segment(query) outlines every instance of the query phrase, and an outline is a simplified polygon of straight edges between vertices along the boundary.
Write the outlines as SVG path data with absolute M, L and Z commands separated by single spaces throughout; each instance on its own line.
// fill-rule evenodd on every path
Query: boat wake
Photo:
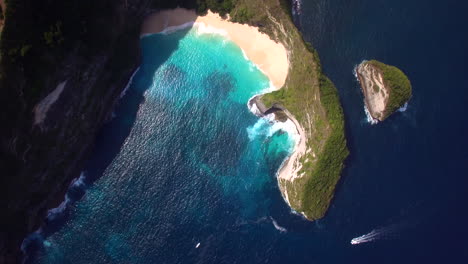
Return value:
M 279 225 L 278 224 L 272 217 L 269 218 L 271 219 L 273 226 L 274 224 L 275 229 L 276 229 L 282 233 L 285 232 L 287 232 L 287 229 L 283 227 L 282 227 Z
M 372 230 L 370 233 L 357 237 L 353 238 L 350 243 L 354 245 L 371 242 L 378 240 L 392 238 L 398 229 L 398 225 L 393 225 L 386 227 Z

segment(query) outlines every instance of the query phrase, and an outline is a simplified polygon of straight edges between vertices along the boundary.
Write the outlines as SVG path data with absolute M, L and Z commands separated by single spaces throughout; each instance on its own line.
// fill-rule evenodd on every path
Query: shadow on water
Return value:
M 138 111 L 141 104 L 145 102 L 144 94 L 151 86 L 153 82 L 153 73 L 168 60 L 172 53 L 178 49 L 179 41 L 192 29 L 188 27 L 174 34 L 170 34 L 171 41 L 160 41 L 161 46 L 149 47 L 145 46 L 145 39 L 140 42 L 140 47 L 142 51 L 141 65 L 134 75 L 128 90 L 119 103 L 114 112 L 112 120 L 105 124 L 96 137 L 95 145 L 87 162 L 84 171 L 79 179 L 74 180 L 67 191 L 65 198 L 62 204 L 58 207 L 49 211 L 48 215 L 39 231 L 28 236 L 25 240 L 25 249 L 27 257 L 26 263 L 34 262 L 35 257 L 40 249 L 44 247 L 44 240 L 61 229 L 69 218 L 71 209 L 70 205 L 78 201 L 85 195 L 86 189 L 102 176 L 106 169 L 112 162 L 119 153 L 125 141 L 129 135 L 136 120 Z M 162 35 L 154 34 L 145 38 L 156 38 Z

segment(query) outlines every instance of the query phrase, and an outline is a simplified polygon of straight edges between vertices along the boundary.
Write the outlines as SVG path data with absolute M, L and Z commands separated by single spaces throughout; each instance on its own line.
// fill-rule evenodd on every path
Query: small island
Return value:
M 408 102 L 412 95 L 412 89 L 410 81 L 404 73 L 399 69 L 393 66 L 387 65 L 381 62 L 374 60 L 362 62 L 356 69 L 356 74 L 361 86 L 365 99 L 364 99 L 366 107 L 371 117 L 376 121 L 382 121 Z

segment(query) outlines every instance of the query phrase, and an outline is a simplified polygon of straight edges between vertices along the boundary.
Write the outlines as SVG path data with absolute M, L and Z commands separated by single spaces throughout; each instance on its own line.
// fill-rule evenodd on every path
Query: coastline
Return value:
M 165 10 L 151 15 L 146 18 L 142 26 L 141 37 L 152 34 L 162 33 L 166 33 L 193 25 L 201 26 L 204 31 L 219 33 L 224 35 L 239 46 L 244 52 L 246 57 L 256 65 L 269 79 L 273 84 L 275 89 L 279 89 L 285 84 L 289 69 L 288 53 L 286 49 L 283 45 L 272 40 L 269 36 L 261 32 L 255 27 L 246 24 L 242 24 L 231 22 L 210 11 L 204 16 L 197 16 L 195 11 L 182 8 L 177 8 L 170 10 Z
M 278 186 L 282 196 L 286 203 L 291 207 L 292 206 L 289 200 L 287 189 L 282 186 L 280 182 L 286 180 L 291 182 L 302 176 L 298 174 L 302 167 L 300 159 L 306 152 L 307 148 L 306 145 L 307 139 L 306 134 L 303 128 L 292 114 L 288 110 L 277 108 L 276 109 L 268 108 L 259 100 L 264 93 L 253 96 L 248 103 L 248 108 L 252 113 L 261 118 L 267 118 L 276 111 L 283 111 L 287 117 L 287 121 L 280 121 L 273 118 L 273 122 L 290 123 L 294 128 L 294 136 L 295 143 L 293 151 L 288 155 L 282 163 L 276 174 Z M 285 124 L 286 128 L 289 124 Z
M 366 108 L 373 120 L 377 122 L 382 120 L 384 116 L 384 112 L 389 98 L 389 94 L 384 83 L 382 74 L 380 72 L 376 72 L 373 68 L 369 66 L 368 61 L 365 60 L 355 67 L 355 72 L 356 76 L 359 83 L 362 91 L 364 95 L 364 100 Z
M 379 121 L 378 119 L 373 119 L 375 118 L 371 115 L 367 106 L 366 95 L 364 90 L 361 85 L 361 81 L 357 71 L 359 66 L 364 63 L 368 61 L 367 60 L 363 60 L 362 62 L 354 66 L 353 70 L 353 74 L 355 77 L 358 84 L 360 88 L 363 93 L 364 99 L 363 98 L 364 107 L 364 109 L 363 107 L 366 116 L 366 120 L 370 125 L 374 125 L 380 122 Z
M 303 128 L 290 112 L 284 109 L 284 112 L 288 118 L 294 125 L 296 129 L 296 132 L 299 138 L 296 142 L 294 150 L 291 154 L 283 163 L 277 174 L 279 179 L 293 181 L 297 178 L 302 176 L 298 174 L 302 167 L 302 165 L 299 159 L 306 153 L 306 146 L 307 138 Z M 285 195 L 287 196 L 287 192 Z
M 261 93 L 254 96 L 248 101 L 247 105 L 252 113 L 262 118 L 267 118 L 269 109 L 264 106 L 259 99 L 264 94 L 280 90 L 286 82 L 290 65 L 288 58 L 288 52 L 282 44 L 274 41 L 267 35 L 259 31 L 257 27 L 231 22 L 210 11 L 204 16 L 197 16 L 194 11 L 180 8 L 169 10 L 165 10 L 151 15 L 144 21 L 141 33 L 141 37 L 160 33 L 165 34 L 195 25 L 201 27 L 202 32 L 209 32 L 218 33 L 224 35 L 241 48 L 245 57 L 256 65 L 269 79 L 272 85 Z M 300 159 L 306 152 L 306 146 L 307 138 L 303 128 L 292 114 L 288 111 L 280 108 L 286 115 L 288 119 L 282 123 L 292 122 L 284 126 L 294 126 L 295 134 L 290 136 L 295 137 L 295 143 L 294 148 L 290 155 L 286 158 L 277 172 L 278 183 L 282 196 L 289 206 L 291 206 L 286 189 L 281 186 L 281 180 L 293 181 L 300 176 L 299 173 L 302 167 Z M 277 120 L 273 122 L 283 122 Z

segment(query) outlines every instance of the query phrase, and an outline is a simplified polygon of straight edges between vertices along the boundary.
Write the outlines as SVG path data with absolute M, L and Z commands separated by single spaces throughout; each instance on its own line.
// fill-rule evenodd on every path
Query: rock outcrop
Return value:
M 363 92 L 365 104 L 368 111 L 372 118 L 376 121 L 383 121 L 390 115 L 405 104 L 411 98 L 411 86 L 410 82 L 404 73 L 400 70 L 393 66 L 386 65 L 373 59 L 372 61 L 365 61 L 356 67 L 355 71 Z
M 20 246 L 26 235 L 39 227 L 49 208 L 56 207 L 61 201 L 70 182 L 79 175 L 98 131 L 109 117 L 130 77 L 139 64 L 139 36 L 141 23 L 147 13 L 151 11 L 151 0 L 89 1 L 74 1 L 75 6 L 68 6 L 72 1 L 63 1 L 9 0 L 1 40 L 0 84 L 2 96 L 0 96 L 0 121 L 2 125 L 0 132 L 0 199 L 2 214 L 0 221 L 0 263 L 20 263 L 22 256 Z M 66 12 L 77 12 L 80 19 L 74 20 Z M 80 13 L 81 8 L 89 8 L 89 13 Z M 50 21 L 52 26 L 44 25 Z M 83 31 L 73 32 L 78 29 Z

